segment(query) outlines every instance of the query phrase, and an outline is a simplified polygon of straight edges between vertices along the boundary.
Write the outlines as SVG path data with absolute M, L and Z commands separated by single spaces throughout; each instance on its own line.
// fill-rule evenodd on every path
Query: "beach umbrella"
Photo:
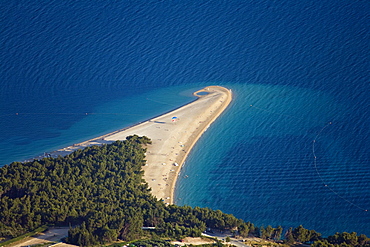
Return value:
M 177 117 L 172 117 L 172 122 L 175 122 L 179 119 Z

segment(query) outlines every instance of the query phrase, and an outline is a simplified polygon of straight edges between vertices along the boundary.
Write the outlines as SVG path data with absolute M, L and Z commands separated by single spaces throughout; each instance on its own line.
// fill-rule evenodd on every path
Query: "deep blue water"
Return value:
M 233 89 L 235 99 L 228 110 L 208 130 L 199 141 L 188 159 L 178 182 L 175 203 L 219 209 L 260 225 L 304 226 L 327 235 L 340 231 L 353 231 L 370 235 L 370 211 L 369 92 L 369 25 L 370 2 L 361 0 L 281 1 L 256 1 L 82 1 L 17 1 L 0 3 L 0 165 L 24 159 L 130 125 L 172 109 L 193 100 L 191 93 L 207 85 L 222 85 Z

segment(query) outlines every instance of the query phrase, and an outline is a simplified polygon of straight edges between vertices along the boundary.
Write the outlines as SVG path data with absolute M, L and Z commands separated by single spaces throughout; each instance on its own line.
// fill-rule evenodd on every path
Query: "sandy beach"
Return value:
M 186 158 L 194 145 L 201 136 L 208 128 L 227 107 L 232 99 L 232 95 L 231 90 L 218 86 L 210 86 L 193 93 L 198 99 L 190 103 L 175 110 L 128 128 L 123 129 L 77 144 L 46 154 L 52 157 L 67 155 L 77 149 L 92 145 L 99 145 L 112 142 L 118 140 L 125 140 L 127 136 L 133 135 L 146 136 L 152 140 L 152 144 L 147 146 L 146 158 L 147 162 L 144 168 L 144 177 L 152 191 L 153 195 L 169 204 L 173 204 L 173 196 L 177 177 Z

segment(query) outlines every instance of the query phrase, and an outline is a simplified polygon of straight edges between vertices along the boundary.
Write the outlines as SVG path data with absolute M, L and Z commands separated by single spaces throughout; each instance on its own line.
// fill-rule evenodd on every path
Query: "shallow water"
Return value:
M 218 208 L 258 224 L 289 227 L 302 224 L 325 234 L 332 234 L 338 231 L 355 231 L 369 235 L 369 213 L 362 210 L 370 207 L 369 174 L 369 82 L 369 34 L 368 30 L 370 2 L 360 0 L 348 1 L 326 0 L 295 3 L 291 1 L 198 1 L 98 2 L 25 1 L 0 3 L 1 32 L 0 68 L 0 165 L 27 158 L 97 136 L 147 119 L 191 101 L 193 92 L 207 85 L 223 85 L 234 90 L 234 100 L 228 110 L 210 127 L 197 144 L 187 161 L 183 171 L 187 178 L 180 177 L 176 193 L 177 203 Z
M 231 107 L 214 125 L 209 128 L 188 158 L 179 178 L 176 193 L 176 204 L 209 207 L 222 210 L 260 225 L 281 225 L 285 227 L 295 226 L 303 218 L 305 227 L 316 230 L 324 234 L 331 234 L 335 231 L 350 231 L 363 232 L 370 228 L 367 220 L 368 212 L 364 212 L 370 201 L 368 154 L 363 137 L 356 132 L 360 126 L 356 123 L 347 123 L 346 118 L 352 110 L 328 95 L 310 90 L 280 86 L 242 85 L 233 87 L 236 96 Z M 315 153 L 313 153 L 313 140 L 315 140 Z M 352 156 L 355 149 L 357 156 Z M 335 221 L 335 225 L 327 224 Z M 314 161 L 317 156 L 316 167 Z

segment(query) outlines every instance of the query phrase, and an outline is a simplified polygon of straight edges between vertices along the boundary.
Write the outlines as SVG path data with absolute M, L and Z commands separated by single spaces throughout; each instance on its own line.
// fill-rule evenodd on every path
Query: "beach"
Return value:
M 153 195 L 169 204 L 173 204 L 173 198 L 176 180 L 187 157 L 192 148 L 199 138 L 226 108 L 231 101 L 232 97 L 231 91 L 223 87 L 217 86 L 210 86 L 194 93 L 195 96 L 199 97 L 197 100 L 175 110 L 125 130 L 106 136 L 103 140 L 108 141 L 124 140 L 127 136 L 132 135 L 147 136 L 152 140 L 152 144 L 147 146 L 146 158 L 147 162 L 144 168 L 144 178 L 147 182 Z
M 143 168 L 144 172 L 144 178 L 147 182 L 153 195 L 162 200 L 167 204 L 173 204 L 173 196 L 177 178 L 186 159 L 192 148 L 200 137 L 217 118 L 227 107 L 232 99 L 232 94 L 230 90 L 220 86 L 209 86 L 193 93 L 199 98 L 192 102 L 162 115 L 127 128 L 122 129 L 76 144 L 39 156 L 33 159 L 41 159 L 45 157 L 54 157 L 67 155 L 78 149 L 93 145 L 97 145 L 108 144 L 118 140 L 125 140 L 127 136 L 133 135 L 146 136 L 152 140 L 152 144 L 147 145 L 146 160 L 146 164 Z
M 301 225 L 327 236 L 340 232 L 356 232 L 370 236 L 370 209 L 370 127 L 370 100 L 368 32 L 369 2 L 358 0 L 347 2 L 327 0 L 319 4 L 313 1 L 305 1 L 298 4 L 291 1 L 261 1 L 257 4 L 252 1 L 158 1 L 154 3 L 131 1 L 79 1 L 72 4 L 66 1 L 30 2 L 8 5 L 3 13 L 2 58 L 0 101 L 0 168 L 16 162 L 68 154 L 77 149 L 90 145 L 109 143 L 104 136 L 118 133 L 195 101 L 197 97 L 190 97 L 194 92 L 207 86 L 220 85 L 233 90 L 232 103 L 201 137 L 188 155 L 177 179 L 173 203 L 180 206 L 207 207 L 220 210 L 257 225 L 295 227 Z

